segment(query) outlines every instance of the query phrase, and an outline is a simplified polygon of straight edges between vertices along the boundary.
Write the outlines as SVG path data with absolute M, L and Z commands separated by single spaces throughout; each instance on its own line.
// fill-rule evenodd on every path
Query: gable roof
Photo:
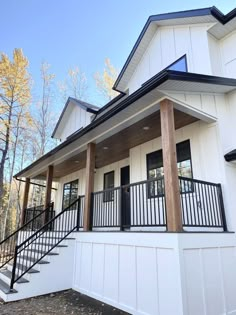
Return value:
M 113 89 L 120 92 L 124 91 L 128 82 L 135 70 L 136 66 L 141 59 L 148 45 L 151 41 L 159 25 L 160 26 L 175 25 L 179 25 L 201 23 L 215 23 L 209 31 L 213 35 L 217 38 L 221 38 L 231 31 L 232 29 L 236 27 L 236 9 L 232 10 L 228 14 L 224 15 L 220 10 L 213 6 L 214 7 L 207 8 L 184 11 L 154 15 L 150 16 L 147 21 L 143 28 L 126 61 L 114 84 Z M 230 26 L 224 27 L 225 23 L 226 24 L 230 22 L 232 22 Z
M 55 127 L 51 137 L 53 138 L 58 130 L 64 117 L 65 117 L 65 113 L 66 113 L 70 104 L 74 104 L 74 105 L 78 106 L 88 112 L 94 114 L 99 110 L 99 107 L 96 106 L 91 104 L 77 99 L 72 97 L 69 97 L 63 109 Z

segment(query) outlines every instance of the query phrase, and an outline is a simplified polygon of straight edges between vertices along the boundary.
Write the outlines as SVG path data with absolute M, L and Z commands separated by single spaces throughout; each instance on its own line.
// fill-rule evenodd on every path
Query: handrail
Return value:
M 31 233 L 31 229 L 27 229 L 27 227 L 30 227 L 35 226 L 34 222 L 40 217 L 44 217 L 45 213 L 53 209 L 53 203 L 51 203 L 47 208 L 19 228 L 0 242 L 0 268 L 1 268 L 7 264 L 14 256 L 14 252 L 15 246 L 21 237 L 25 238 L 26 237 Z M 24 232 L 26 233 L 21 233 Z
M 12 270 L 12 276 L 11 280 L 10 289 L 12 290 L 15 283 L 26 273 L 38 263 L 71 233 L 78 228 L 79 217 L 80 213 L 80 203 L 81 199 L 80 197 L 58 214 L 52 219 L 51 219 L 39 229 L 15 247 L 15 253 Z M 21 265 L 20 261 L 24 261 Z M 33 253 L 33 255 L 29 254 Z
M 25 223 L 15 231 L 4 239 L 5 240 L 0 241 L 0 245 L 10 238 L 11 237 L 20 231 L 22 231 L 25 227 L 31 223 L 37 218 L 47 211 L 48 211 L 48 210 L 50 206 L 49 207 L 42 211 L 43 212 L 37 215 L 29 221 Z M 53 205 L 53 203 L 49 204 L 52 205 Z

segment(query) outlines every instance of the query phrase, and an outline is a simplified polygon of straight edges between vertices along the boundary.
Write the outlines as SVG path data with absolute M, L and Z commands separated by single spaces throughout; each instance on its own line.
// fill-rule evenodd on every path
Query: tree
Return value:
M 10 149 L 14 143 L 14 128 L 18 128 L 21 122 L 21 118 L 24 116 L 25 110 L 29 104 L 30 98 L 30 76 L 28 72 L 28 66 L 29 64 L 21 49 L 15 49 L 13 53 L 13 60 L 11 61 L 7 55 L 2 52 L 0 56 L 0 150 L 1 154 L 0 161 L 0 208 L 2 211 L 6 201 L 6 183 L 3 182 L 6 175 L 6 163 L 9 158 L 8 154 Z M 17 143 L 15 144 L 13 155 L 15 156 Z M 10 169 L 9 176 L 10 178 L 12 174 Z
M 43 155 L 50 149 L 54 146 L 54 142 L 51 138 L 52 129 L 54 124 L 55 118 L 55 113 L 53 114 L 54 111 L 52 110 L 53 104 L 53 86 L 55 75 L 52 73 L 50 73 L 50 66 L 47 62 L 43 62 L 41 66 L 42 91 L 42 92 L 35 107 L 34 114 L 32 114 L 33 124 L 35 130 L 32 130 L 32 133 L 35 135 L 34 140 L 32 143 L 32 150 L 35 154 L 34 159 L 41 157 Z
M 88 88 L 87 83 L 87 79 L 85 74 L 80 68 L 76 66 L 77 67 L 71 68 L 68 70 L 67 77 L 64 81 L 59 83 L 59 89 L 61 93 L 64 104 L 67 100 L 69 96 L 71 96 L 77 99 L 84 100 L 84 101 L 88 98 L 87 92 Z
M 106 101 L 109 101 L 118 95 L 119 93 L 113 90 L 112 88 L 115 81 L 118 75 L 118 71 L 111 63 L 109 58 L 105 58 L 105 67 L 102 74 L 98 72 L 94 75 L 95 80 L 97 88 L 100 94 L 104 97 Z

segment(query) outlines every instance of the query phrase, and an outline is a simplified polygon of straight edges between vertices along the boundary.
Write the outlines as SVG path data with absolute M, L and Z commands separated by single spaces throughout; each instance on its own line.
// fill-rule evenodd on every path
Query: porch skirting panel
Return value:
M 135 233 L 115 232 L 111 233 L 105 232 L 74 233 L 76 239 L 73 289 L 133 314 L 167 315 L 236 314 L 236 301 L 234 296 L 236 291 L 236 238 L 234 234 L 227 233 Z

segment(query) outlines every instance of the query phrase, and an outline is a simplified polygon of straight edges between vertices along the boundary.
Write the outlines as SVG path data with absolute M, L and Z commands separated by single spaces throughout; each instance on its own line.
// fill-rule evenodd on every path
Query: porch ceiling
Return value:
M 113 135 L 100 142 L 96 146 L 96 168 L 100 168 L 104 166 L 129 157 L 129 149 L 136 146 L 161 136 L 160 111 L 156 111 L 156 112 Z M 86 151 L 77 154 L 54 166 L 54 180 L 79 170 L 85 168 L 86 164 Z M 198 120 L 197 118 L 175 109 L 175 129 L 178 129 L 195 122 Z M 46 174 L 47 173 L 43 172 L 35 178 L 41 179 L 45 178 Z M 143 127 L 148 127 L 148 130 L 144 130 Z

